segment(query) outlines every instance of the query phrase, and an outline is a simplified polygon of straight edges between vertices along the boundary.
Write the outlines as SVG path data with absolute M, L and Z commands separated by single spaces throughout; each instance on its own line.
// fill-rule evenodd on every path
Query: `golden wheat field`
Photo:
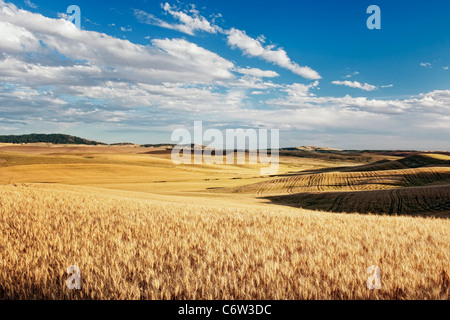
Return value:
M 448 300 L 450 296 L 450 219 L 431 216 L 384 215 L 314 211 L 279 204 L 264 197 L 258 197 L 246 192 L 238 193 L 224 191 L 263 185 L 273 178 L 258 176 L 256 169 L 248 166 L 185 166 L 174 168 L 166 154 L 108 151 L 80 149 L 38 148 L 32 152 L 17 149 L 0 151 L 0 286 L 0 299 L 441 299 Z M 280 175 L 291 175 L 295 172 L 328 169 L 332 163 L 320 160 L 281 158 Z M 66 286 L 67 268 L 72 265 L 79 266 L 81 273 L 81 290 L 69 290 Z M 367 289 L 368 268 L 373 264 L 381 269 L 381 290 Z M 348 168 L 365 163 L 344 160 L 338 166 Z M 401 185 L 408 181 L 418 182 L 416 173 L 408 178 L 395 180 Z M 437 168 L 430 168 L 417 175 L 426 177 Z M 386 181 L 386 176 L 381 175 L 377 181 Z M 440 179 L 437 188 L 446 180 Z
M 207 206 L 170 204 L 155 201 L 109 195 L 103 191 L 79 188 L 28 186 L 1 186 L 1 255 L 0 290 L 1 298 L 16 299 L 448 299 L 450 283 L 448 272 L 450 230 L 448 221 L 434 219 L 333 214 L 283 209 L 270 209 L 216 208 Z M 366 289 L 366 270 L 369 265 L 378 265 L 382 271 L 382 289 L 376 292 Z M 83 288 L 79 291 L 68 290 L 64 284 L 68 276 L 64 270 L 71 265 L 80 266 Z

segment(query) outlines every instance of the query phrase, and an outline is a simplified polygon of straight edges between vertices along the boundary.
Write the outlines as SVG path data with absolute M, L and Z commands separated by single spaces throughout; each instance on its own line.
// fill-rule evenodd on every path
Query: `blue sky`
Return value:
M 0 1 L 0 93 L 0 134 L 16 134 L 36 132 L 61 132 L 107 142 L 129 141 L 139 143 L 169 142 L 173 129 L 192 126 L 194 120 L 203 120 L 206 128 L 280 128 L 280 146 L 315 145 L 349 149 L 401 149 L 450 150 L 450 123 L 450 1 L 173 1 L 4 1 Z M 366 25 L 368 5 L 377 4 L 381 10 L 381 30 L 369 30 Z M 75 4 L 81 8 L 81 30 L 66 21 L 66 7 Z

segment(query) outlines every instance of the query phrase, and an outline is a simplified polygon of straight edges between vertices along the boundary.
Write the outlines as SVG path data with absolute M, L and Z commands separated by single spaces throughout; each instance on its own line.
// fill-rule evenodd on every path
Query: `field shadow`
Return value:
M 357 213 L 366 214 L 397 215 L 418 216 L 450 219 L 450 185 L 443 186 L 414 187 L 410 188 L 396 188 L 384 190 L 356 191 L 320 192 L 308 192 L 292 194 L 261 197 L 260 198 L 268 200 L 274 204 L 310 210 L 315 210 L 340 213 Z

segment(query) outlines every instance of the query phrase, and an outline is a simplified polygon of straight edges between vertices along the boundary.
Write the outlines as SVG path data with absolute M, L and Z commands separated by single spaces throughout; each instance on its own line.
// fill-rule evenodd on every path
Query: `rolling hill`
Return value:
M 224 192 L 250 194 L 262 196 L 274 203 L 306 209 L 322 210 L 336 212 L 346 212 L 419 215 L 450 216 L 450 156 L 439 154 L 420 154 L 389 161 L 384 160 L 365 165 L 321 169 L 278 178 L 232 188 L 219 190 L 214 192 Z
M 295 207 L 301 207 L 302 209 L 319 210 L 343 213 L 345 212 L 350 213 L 354 212 L 361 213 L 377 213 L 393 215 L 415 215 L 430 216 L 448 218 L 450 215 L 450 184 L 440 186 L 434 186 L 388 189 L 390 190 L 377 190 L 346 192 L 341 191 L 337 192 L 303 193 L 279 196 L 268 197 L 272 202 Z
M 417 168 L 418 160 L 387 156 L 389 161 L 403 161 L 402 169 L 346 172 L 349 166 L 365 166 L 365 158 L 384 159 L 376 154 L 344 155 L 339 160 L 313 157 L 281 156 L 279 174 L 277 179 L 261 176 L 259 166 L 241 165 L 173 165 L 168 147 L 144 149 L 132 145 L 104 146 L 28 144 L 23 145 L 0 145 L 0 299 L 239 299 L 449 299 L 450 290 L 449 253 L 450 221 L 445 213 L 449 206 L 448 166 L 439 155 L 426 160 Z M 383 272 L 383 290 L 367 290 L 367 267 L 376 264 Z M 66 289 L 67 269 L 71 264 L 80 267 L 82 278 L 81 290 Z M 402 216 L 350 214 L 355 212 L 397 214 Z M 327 209 L 331 212 L 303 209 Z

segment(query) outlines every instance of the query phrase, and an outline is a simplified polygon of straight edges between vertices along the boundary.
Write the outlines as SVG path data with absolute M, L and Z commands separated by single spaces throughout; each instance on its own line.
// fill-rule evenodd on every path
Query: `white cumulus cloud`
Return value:
M 278 77 L 279 75 L 277 72 L 269 70 L 263 70 L 256 68 L 252 68 L 249 67 L 245 68 L 237 68 L 236 71 L 242 74 L 258 77 L 270 77 L 268 78 Z
M 189 10 L 189 14 L 176 8 L 171 6 L 166 2 L 162 7 L 164 11 L 171 15 L 175 19 L 179 21 L 179 23 L 170 23 L 158 18 L 153 15 L 146 12 L 142 10 L 135 9 L 134 13 L 136 17 L 140 22 L 178 31 L 191 35 L 194 35 L 196 31 L 201 31 L 209 33 L 216 33 L 220 28 L 216 26 L 211 24 L 206 18 L 200 15 L 198 11 L 194 8 Z
M 373 85 L 371 85 L 367 83 L 362 84 L 362 83 L 355 81 L 332 81 L 332 83 L 338 85 L 342 85 L 347 86 L 353 88 L 357 88 L 366 91 L 372 91 L 377 89 L 377 87 Z
M 237 48 L 243 51 L 244 54 L 253 57 L 258 57 L 264 60 L 272 63 L 289 70 L 296 74 L 308 79 L 321 79 L 320 75 L 314 70 L 306 66 L 301 66 L 291 60 L 283 49 L 276 49 L 272 46 L 263 46 L 261 40 L 254 39 L 250 37 L 243 31 L 233 28 L 227 32 L 228 44 L 233 48 Z
M 357 71 L 353 72 L 349 74 L 348 73 L 345 77 L 344 75 L 344 78 L 350 78 L 354 76 L 359 75 L 359 72 Z
M 24 3 L 31 8 L 35 9 L 39 7 L 38 6 L 30 1 L 31 0 L 25 0 Z
M 370 99 L 364 96 L 356 97 L 348 95 L 338 97 L 319 95 L 319 80 L 308 83 L 282 83 L 277 72 L 258 68 L 238 66 L 218 54 L 185 39 L 169 38 L 158 39 L 153 33 L 148 45 L 142 45 L 97 32 L 77 29 L 72 23 L 62 19 L 53 19 L 18 8 L 14 5 L 0 0 L 0 103 L 0 133 L 5 134 L 19 134 L 25 131 L 58 131 L 70 127 L 73 132 L 90 132 L 92 138 L 101 140 L 106 134 L 111 137 L 112 142 L 122 140 L 124 132 L 143 143 L 147 142 L 149 130 L 157 130 L 162 140 L 170 136 L 170 130 L 199 119 L 215 126 L 243 127 L 260 126 L 285 129 L 284 135 L 293 139 L 304 139 L 307 134 L 333 136 L 336 142 L 353 146 L 371 147 L 366 142 L 377 140 L 380 147 L 387 148 L 385 137 L 395 137 L 395 146 L 417 148 L 416 139 L 428 148 L 437 147 L 448 149 L 450 110 L 450 90 L 438 90 L 400 99 Z M 243 32 L 235 29 L 226 34 L 231 45 L 242 50 L 246 55 L 259 58 L 302 75 L 309 79 L 321 77 L 313 70 L 295 64 L 284 50 L 265 45 L 265 37 L 251 38 Z M 338 84 L 369 91 L 377 88 L 372 84 L 347 81 Z M 195 17 L 198 13 L 192 8 L 188 15 Z

